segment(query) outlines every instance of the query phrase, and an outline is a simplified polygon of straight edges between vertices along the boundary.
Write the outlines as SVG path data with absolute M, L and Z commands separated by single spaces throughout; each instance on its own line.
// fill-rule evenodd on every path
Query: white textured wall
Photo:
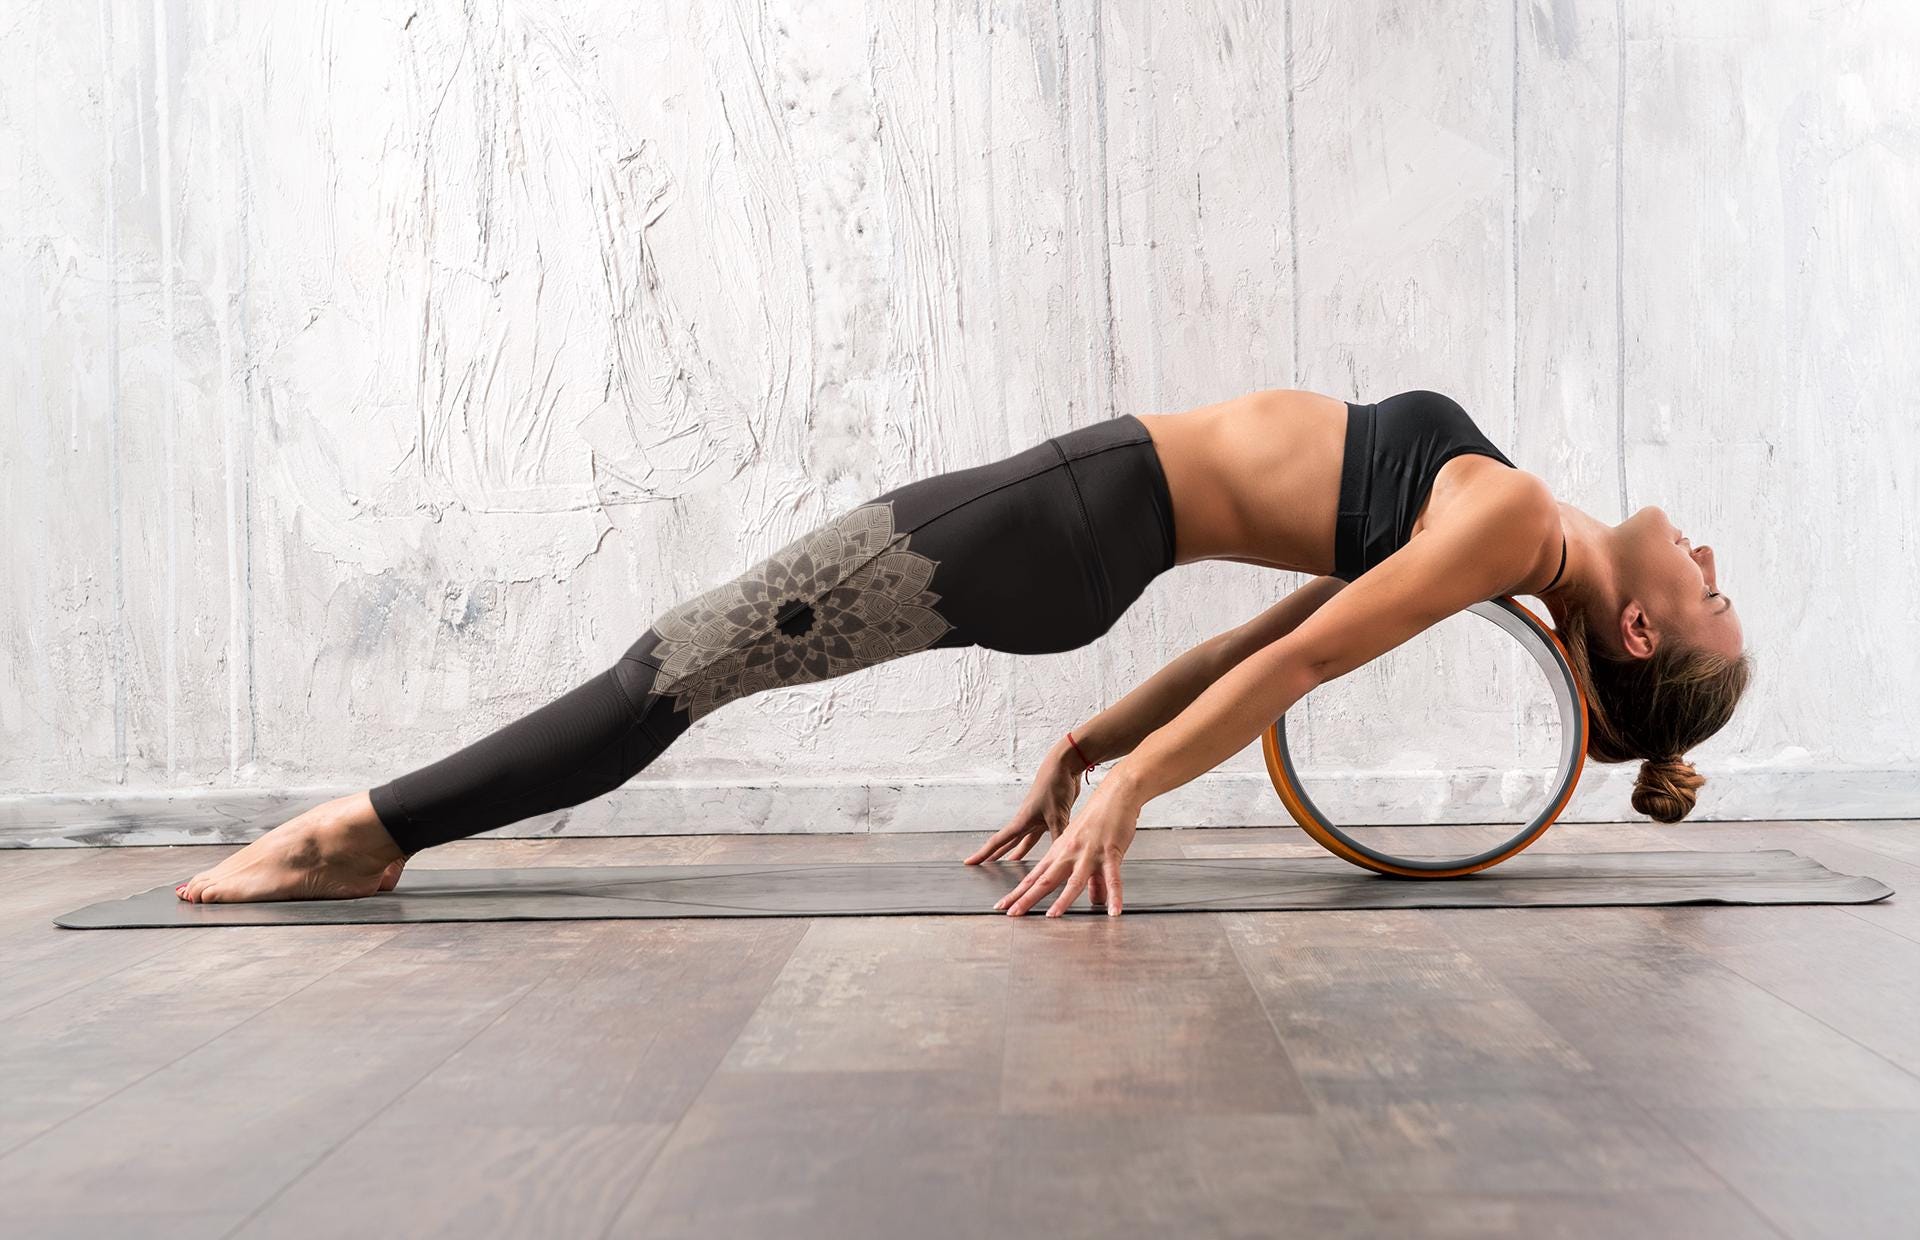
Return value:
M 1607 521 L 1651 501 L 1716 548 L 1762 669 L 1743 714 L 1695 758 L 1711 777 L 1703 817 L 1920 815 L 1920 553 L 1920 8 L 1910 4 L 1355 2 L 998 5 L 505 2 L 271 4 L 15 0 L 0 23 L 0 511 L 9 550 L 0 638 L 0 784 L 9 838 L 104 837 L 50 825 L 62 798 L 148 818 L 143 838 L 196 838 L 261 825 L 312 789 L 363 786 L 459 746 L 606 667 L 660 611 L 844 508 L 912 478 L 992 459 L 1090 421 L 1292 384 L 1365 400 L 1417 385 L 1454 393 L 1517 461 Z M 1230 564 L 1165 576 L 1102 645 L 1054 658 L 937 651 L 831 683 L 765 695 L 706 721 L 623 794 L 532 830 L 991 828 L 1048 742 L 1193 641 L 1250 615 L 1300 579 Z M 1299 711 L 1302 741 L 1388 818 L 1459 818 L 1499 792 L 1458 753 L 1524 749 L 1540 732 L 1514 661 L 1475 635 L 1442 633 L 1424 655 L 1365 668 Z M 1278 821 L 1254 748 L 1150 811 L 1149 821 Z M 1620 817 L 1633 768 L 1591 768 L 1573 816 Z M 1492 726 L 1457 753 L 1420 739 L 1462 719 Z

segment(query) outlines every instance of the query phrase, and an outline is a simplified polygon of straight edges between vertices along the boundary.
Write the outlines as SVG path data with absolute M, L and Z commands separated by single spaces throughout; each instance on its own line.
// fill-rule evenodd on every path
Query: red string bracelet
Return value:
M 1072 736 L 1070 729 L 1065 735 L 1070 745 L 1085 765 L 1082 775 L 1091 770 L 1095 764 L 1088 760 Z

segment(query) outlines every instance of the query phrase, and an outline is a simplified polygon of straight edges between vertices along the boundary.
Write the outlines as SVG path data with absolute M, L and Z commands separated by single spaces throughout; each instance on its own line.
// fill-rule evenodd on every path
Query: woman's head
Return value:
M 1605 543 L 1611 581 L 1568 603 L 1558 617 L 1559 632 L 1587 698 L 1589 721 L 1588 755 L 1600 762 L 1643 761 L 1632 799 L 1635 810 L 1663 822 L 1677 822 L 1694 808 L 1696 791 L 1704 782 L 1682 755 L 1725 726 L 1747 686 L 1753 669 L 1730 598 L 1719 592 L 1711 547 L 1694 548 L 1659 508 L 1643 508 L 1607 532 Z
M 1711 546 L 1695 547 L 1658 507 L 1643 507 L 1611 530 L 1610 557 L 1619 612 L 1607 635 L 1620 653 L 1644 658 L 1663 640 L 1737 659 L 1743 651 L 1743 634 L 1730 598 L 1717 589 L 1717 571 Z

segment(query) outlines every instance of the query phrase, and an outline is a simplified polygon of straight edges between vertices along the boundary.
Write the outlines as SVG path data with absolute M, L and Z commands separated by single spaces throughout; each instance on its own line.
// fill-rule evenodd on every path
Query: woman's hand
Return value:
M 1048 917 L 1061 916 L 1090 885 L 1092 904 L 1105 904 L 1109 917 L 1122 914 L 1120 865 L 1136 831 L 1140 805 L 1129 793 L 1127 782 L 1117 770 L 1099 785 L 1079 814 L 1017 887 L 993 906 L 1005 910 L 1011 916 L 1021 916 L 1057 887 L 1061 891 L 1047 912 Z
M 1067 829 L 1072 808 L 1079 794 L 1081 767 L 1069 748 L 1057 743 L 1043 761 L 1026 797 L 1011 819 L 964 863 L 971 865 L 991 860 L 1021 860 L 1044 832 L 1056 839 Z

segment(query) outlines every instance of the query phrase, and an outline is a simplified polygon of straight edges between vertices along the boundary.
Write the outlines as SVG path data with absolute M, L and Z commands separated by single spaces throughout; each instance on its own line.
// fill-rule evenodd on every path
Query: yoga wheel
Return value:
M 1586 702 L 1570 666 L 1564 646 L 1548 624 L 1509 595 L 1472 605 L 1467 611 L 1485 619 L 1514 638 L 1542 670 L 1560 716 L 1559 764 L 1549 783 L 1544 807 L 1509 837 L 1470 855 L 1458 857 L 1404 856 L 1367 843 L 1327 817 L 1306 792 L 1288 746 L 1284 714 L 1263 733 L 1263 750 L 1270 777 L 1287 811 L 1314 840 L 1344 860 L 1385 875 L 1426 879 L 1455 878 L 1482 870 L 1514 856 L 1538 839 L 1561 813 L 1575 789 L 1584 764 L 1588 728 Z

